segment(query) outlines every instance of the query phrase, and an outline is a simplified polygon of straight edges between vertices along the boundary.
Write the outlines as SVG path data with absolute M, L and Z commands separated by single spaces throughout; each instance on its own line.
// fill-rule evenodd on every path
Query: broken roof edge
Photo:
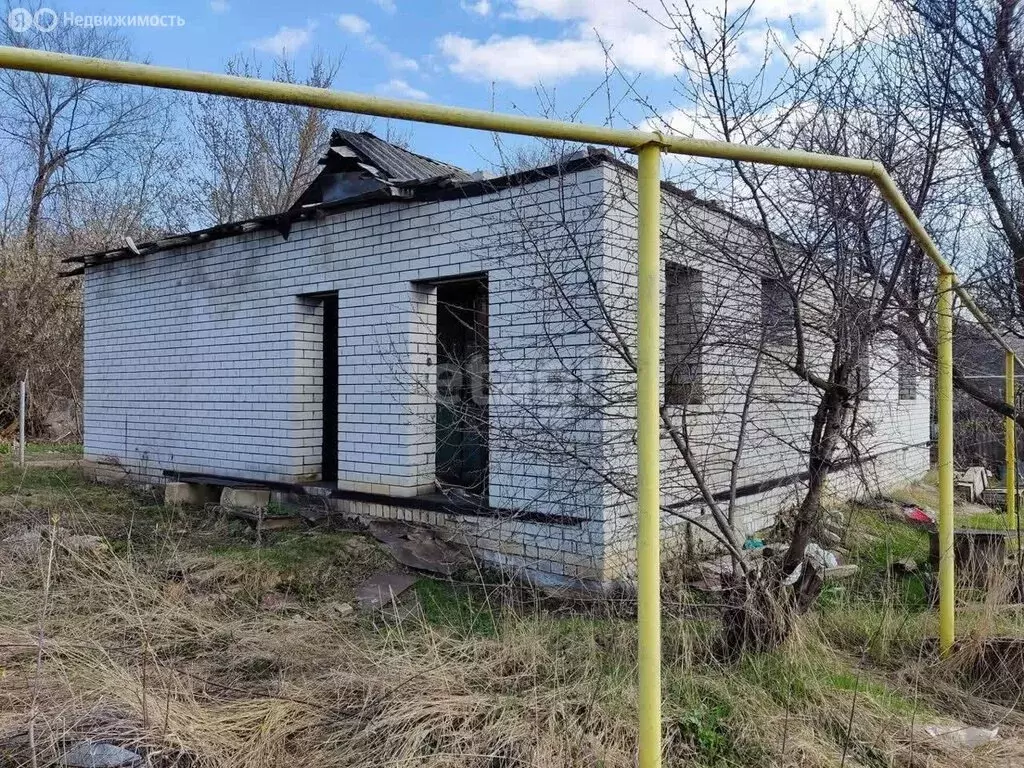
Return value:
M 462 182 L 472 179 L 472 174 L 461 167 L 413 151 L 408 148 L 382 138 L 369 131 L 352 131 L 340 128 L 332 128 L 330 144 L 320 163 L 326 164 L 333 150 L 340 146 L 347 146 L 379 169 L 392 181 L 409 180 L 420 180 L 434 176 L 445 176 Z M 398 169 L 406 175 L 397 174 Z
M 174 234 L 139 244 L 134 250 L 127 246 L 71 256 L 62 259 L 62 263 L 77 264 L 88 267 L 160 253 L 175 248 L 201 244 L 256 231 L 284 230 L 283 237 L 294 222 L 306 220 L 334 212 L 386 202 L 425 202 L 483 195 L 569 173 L 575 173 L 599 165 L 609 153 L 601 152 L 495 178 L 458 182 L 440 179 L 400 187 L 393 184 L 358 198 L 350 198 L 333 203 L 319 203 L 288 210 L 284 212 L 219 224 L 191 232 Z M 404 190 L 420 193 L 406 198 L 399 193 Z M 81 274 L 78 268 L 73 273 Z
M 580 151 L 549 164 L 492 178 L 455 181 L 446 178 L 427 180 L 407 185 L 387 184 L 384 188 L 364 195 L 335 202 L 317 203 L 290 209 L 283 212 L 218 224 L 195 231 L 174 234 L 142 243 L 133 248 L 127 246 L 66 257 L 61 263 L 80 265 L 60 274 L 60 277 L 70 277 L 82 274 L 86 268 L 152 255 L 179 248 L 203 244 L 258 231 L 278 230 L 286 240 L 293 224 L 336 212 L 389 202 L 427 202 L 485 195 L 569 174 L 576 173 L 606 164 L 636 176 L 638 168 L 618 158 L 606 148 L 585 147 Z M 698 205 L 730 218 L 747 228 L 764 232 L 764 227 L 748 220 L 717 203 L 701 199 L 692 190 L 685 190 L 668 181 L 661 181 L 661 189 L 683 201 Z M 403 190 L 413 195 L 402 195 Z

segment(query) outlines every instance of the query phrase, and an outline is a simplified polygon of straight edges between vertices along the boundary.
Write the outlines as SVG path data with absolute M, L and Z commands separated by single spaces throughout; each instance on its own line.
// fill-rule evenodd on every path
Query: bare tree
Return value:
M 61 258 L 74 250 L 105 247 L 122 242 L 125 235 L 161 231 L 185 221 L 174 175 L 177 164 L 169 95 L 160 92 L 75 78 L 5 70 L 0 73 L 0 289 L 3 307 L 0 330 L 0 427 L 5 426 L 15 412 L 16 381 L 27 372 L 30 380 L 29 433 L 38 434 L 55 413 L 72 409 L 78 403 L 82 371 L 82 302 L 79 282 L 58 279 Z M 20 33 L 4 25 L 0 38 L 4 44 L 114 59 L 131 59 L 131 48 L 116 30 L 59 25 L 44 33 L 34 28 Z
M 925 48 L 930 55 L 920 63 L 925 77 L 918 78 L 917 89 L 933 97 L 936 93 L 935 83 L 944 83 L 951 96 L 928 103 L 955 127 L 964 152 L 948 159 L 947 172 L 959 174 L 980 211 L 987 201 L 989 217 L 978 236 L 981 246 L 975 254 L 984 280 L 989 284 L 989 307 L 1008 329 L 1021 334 L 1020 318 L 1024 310 L 1024 114 L 1024 30 L 1021 6 L 1012 0 L 897 0 L 897 4 L 905 13 L 902 19 L 903 40 Z
M 143 89 L 129 88 L 87 79 L 63 77 L 4 69 L 0 74 L 0 133 L 14 156 L 24 159 L 22 175 L 5 175 L 5 208 L 24 214 L 21 223 L 26 251 L 33 252 L 59 198 L 76 195 L 83 187 L 98 188 L 121 168 L 148 154 L 154 135 L 166 125 L 166 111 L 161 106 L 164 97 Z M 19 34 L 6 25 L 1 33 L 4 44 L 112 59 L 131 59 L 131 50 L 125 39 L 114 31 L 60 24 L 48 33 L 33 29 Z M 18 201 L 23 193 L 25 202 L 22 207 Z M 21 181 L 27 186 L 22 194 Z
M 836 465 L 859 455 L 877 417 L 869 397 L 873 379 L 872 351 L 902 336 L 896 308 L 922 318 L 921 253 L 867 179 L 738 163 L 699 162 L 681 167 L 689 183 L 715 190 L 729 208 L 745 215 L 764 233 L 757 242 L 721 255 L 738 267 L 737 258 L 777 294 L 787 308 L 791 346 L 765 345 L 763 337 L 747 334 L 747 357 L 760 360 L 761 376 L 779 376 L 792 395 L 808 405 L 808 430 L 796 446 L 805 458 L 806 487 L 790 521 L 786 547 L 773 568 L 750 570 L 739 557 L 726 630 L 734 646 L 768 648 L 786 635 L 792 611 L 805 608 L 820 585 L 810 581 L 805 551 L 821 519 L 824 492 Z M 668 114 L 636 95 L 649 111 L 649 123 L 672 130 L 684 116 L 691 132 L 709 138 L 877 159 L 885 163 L 902 188 L 912 190 L 915 209 L 927 219 L 926 203 L 935 201 L 935 168 L 947 141 L 944 122 L 908 99 L 899 86 L 918 63 L 919 49 L 898 57 L 876 42 L 874 33 L 888 22 L 885 18 L 862 19 L 814 51 L 770 29 L 761 30 L 766 41 L 761 55 L 751 53 L 748 41 L 757 30 L 749 8 L 708 14 L 685 2 L 667 9 L 662 22 L 674 31 L 683 68 L 675 89 L 683 106 Z M 679 450 L 687 450 L 686 414 L 667 429 L 680 435 Z M 699 240 L 708 251 L 722 241 L 720 233 L 708 232 Z M 712 516 L 728 538 L 728 510 L 723 508 Z M 709 509 L 724 505 L 708 487 L 702 499 Z M 803 567 L 802 574 L 789 598 L 781 589 Z M 742 461 L 742 444 L 737 440 L 735 461 Z M 685 461 L 696 478 L 695 461 Z
M 812 602 L 821 586 L 820 573 L 806 553 L 821 519 L 828 483 L 872 456 L 873 432 L 909 405 L 873 401 L 875 387 L 903 390 L 906 370 L 916 370 L 917 334 L 906 331 L 910 319 L 931 339 L 924 311 L 932 297 L 920 253 L 893 212 L 865 179 L 741 164 L 690 162 L 676 173 L 724 202 L 722 206 L 681 191 L 667 195 L 663 235 L 665 262 L 665 388 L 661 417 L 664 437 L 663 518 L 698 528 L 718 543 L 734 562 L 725 615 L 726 644 L 733 650 L 771 648 L 787 636 L 794 616 Z M 940 225 L 946 179 L 935 172 L 949 142 L 941 111 L 932 113 L 898 88 L 927 51 L 917 48 L 898 58 L 870 36 L 887 19 L 867 20 L 854 38 L 790 61 L 779 76 L 780 41 L 769 35 L 764 57 L 741 77 L 732 67 L 748 33 L 748 11 L 710 17 L 685 4 L 667 10 L 663 22 L 674 29 L 684 72 L 676 85 L 690 129 L 699 136 L 880 159 L 911 196 L 919 215 Z M 562 206 L 523 204 L 515 227 L 503 226 L 500 247 L 523 273 L 524 291 L 541 297 L 544 338 L 558 364 L 558 410 L 516 401 L 520 422 L 494 421 L 520 455 L 555 468 L 570 495 L 591 484 L 603 488 L 598 498 L 636 499 L 632 417 L 635 406 L 635 275 L 626 255 L 635 252 L 636 179 L 625 169 L 615 177 L 616 199 L 609 209 L 599 244 L 567 193 Z M 765 455 L 800 457 L 803 490 L 794 503 L 781 552 L 763 568 L 753 566 L 743 550 L 746 529 L 739 515 L 741 486 L 758 477 Z M 561 438 L 565 424 L 593 422 L 620 425 L 612 437 L 604 430 L 599 452 Z M 601 367 L 563 347 L 580 334 L 596 340 L 605 349 Z M 648 124 L 678 130 L 680 114 L 664 114 L 632 92 L 650 111 Z M 920 387 L 915 373 L 906 387 L 908 401 Z M 533 271 L 519 262 L 524 252 L 536 259 Z
M 327 147 L 332 127 L 368 131 L 374 122 L 360 116 L 341 116 L 319 109 L 199 94 L 189 98 L 187 112 L 195 173 L 192 191 L 193 202 L 198 217 L 218 223 L 283 212 L 291 206 L 317 175 L 319 161 Z M 267 76 L 276 82 L 297 83 L 320 88 L 331 88 L 339 70 L 340 61 L 315 52 L 307 64 L 305 76 L 299 76 L 297 62 L 285 56 L 275 58 L 268 73 L 256 58 L 240 54 L 226 64 L 227 74 L 256 78 Z M 391 127 L 387 125 L 385 131 L 393 142 Z

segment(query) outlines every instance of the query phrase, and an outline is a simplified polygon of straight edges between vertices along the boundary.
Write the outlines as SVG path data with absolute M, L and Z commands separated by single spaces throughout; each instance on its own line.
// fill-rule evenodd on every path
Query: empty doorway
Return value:
M 337 292 L 318 295 L 322 308 L 322 324 L 321 328 L 322 354 L 321 363 L 322 379 L 321 402 L 322 407 L 321 434 L 320 478 L 322 482 L 335 483 L 338 478 L 338 374 L 339 356 L 338 341 L 339 305 Z
M 437 282 L 436 350 L 437 380 L 435 474 L 441 485 L 461 488 L 476 494 L 486 495 L 488 475 L 488 401 L 489 371 L 488 348 L 488 289 L 486 276 Z

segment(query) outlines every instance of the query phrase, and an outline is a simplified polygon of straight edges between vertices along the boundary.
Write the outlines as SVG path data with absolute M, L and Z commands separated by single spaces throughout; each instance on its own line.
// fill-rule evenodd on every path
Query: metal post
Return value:
M 657 768 L 661 765 L 660 578 L 660 491 L 659 487 L 660 435 L 659 391 L 660 347 L 660 147 L 650 143 L 639 149 L 638 274 L 638 387 L 637 391 L 638 449 L 638 525 L 637 548 L 638 555 L 639 695 L 639 768 Z
M 952 372 L 953 368 L 952 347 L 953 273 L 941 272 L 938 277 L 937 316 L 937 377 L 936 388 L 938 427 L 938 465 L 939 487 L 938 531 L 939 539 L 939 650 L 944 656 L 952 650 L 955 633 L 955 584 L 953 538 L 954 519 L 953 494 L 953 443 Z
M 24 378 L 20 383 L 20 399 L 19 422 L 19 466 L 25 467 L 25 440 L 26 404 L 26 382 Z
M 1014 418 L 1008 417 L 1004 419 L 1005 433 L 1005 470 L 1006 512 L 1008 531 L 1017 532 L 1016 489 L 1016 474 L 1015 441 L 1016 423 Z M 1011 408 L 1015 408 L 1015 355 L 1011 352 L 1005 352 L 1005 401 Z

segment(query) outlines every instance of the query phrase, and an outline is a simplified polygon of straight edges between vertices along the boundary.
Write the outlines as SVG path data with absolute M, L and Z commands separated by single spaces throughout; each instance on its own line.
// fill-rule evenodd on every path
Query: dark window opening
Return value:
M 897 352 L 898 384 L 898 396 L 900 400 L 916 400 L 919 382 L 917 350 L 916 345 L 912 347 L 914 330 L 908 324 L 896 338 Z
M 793 299 L 784 280 L 778 277 L 767 277 L 761 279 L 761 318 L 766 341 L 773 344 L 790 345 L 795 344 L 795 332 L 796 314 Z
M 701 346 L 703 331 L 703 309 L 701 277 L 700 271 L 674 263 L 665 263 L 665 308 L 663 333 L 665 349 L 665 381 L 664 400 L 667 405 L 701 404 L 703 397 L 701 382 L 702 371 Z
M 870 300 L 862 298 L 851 298 L 847 308 L 847 327 L 849 335 L 850 354 L 854 357 L 851 385 L 857 398 L 866 401 L 870 399 L 871 375 L 871 340 L 872 306 Z
M 486 278 L 471 278 L 437 283 L 436 350 L 437 362 L 436 441 L 435 474 L 441 484 L 465 489 L 474 493 L 486 494 L 488 478 L 488 423 L 489 371 L 488 346 L 488 288 Z

